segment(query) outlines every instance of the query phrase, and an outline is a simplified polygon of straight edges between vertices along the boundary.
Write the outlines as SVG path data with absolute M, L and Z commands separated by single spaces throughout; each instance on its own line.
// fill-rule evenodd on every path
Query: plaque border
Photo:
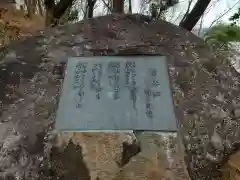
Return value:
M 179 132 L 180 128 L 179 119 L 177 118 L 179 113 L 174 102 L 173 97 L 172 82 L 169 70 L 169 65 L 168 60 L 169 62 L 169 58 L 168 56 L 156 55 L 151 55 L 147 54 L 147 55 L 130 55 L 106 56 L 74 56 L 68 57 L 67 64 L 65 67 L 64 75 L 64 79 L 61 82 L 59 93 L 60 94 L 58 98 L 57 110 L 56 115 L 54 127 L 57 131 L 66 132 L 105 132 L 109 133 L 114 132 L 114 133 L 119 132 L 126 132 L 126 133 L 135 131 L 154 132 L 171 132 L 169 133 L 175 132 Z M 61 97 L 64 91 L 66 91 L 67 85 L 66 81 L 70 78 L 67 74 L 67 70 L 71 68 L 68 67 L 72 65 L 77 65 L 68 63 L 69 61 L 78 59 L 83 58 L 91 58 L 102 57 L 100 58 L 107 57 L 111 57 L 111 58 L 115 57 L 119 58 L 120 57 L 124 58 L 125 57 L 129 57 L 140 58 L 147 57 L 151 57 L 154 56 L 160 57 L 164 60 L 165 68 L 167 72 L 168 77 L 167 78 L 170 94 L 171 101 L 173 106 L 173 111 L 176 122 L 175 121 L 176 126 L 176 130 L 132 130 L 128 129 L 124 130 L 99 130 L 80 130 L 57 128 L 57 120 L 60 115 L 60 112 L 63 111 L 64 106 L 62 104 L 68 96 Z

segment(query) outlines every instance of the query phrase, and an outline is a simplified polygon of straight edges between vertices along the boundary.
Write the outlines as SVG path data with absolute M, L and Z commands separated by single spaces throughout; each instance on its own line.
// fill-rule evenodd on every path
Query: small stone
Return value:
M 211 140 L 210 141 L 213 147 L 217 150 L 223 151 L 224 149 L 223 142 L 219 134 L 215 131 L 214 130 L 212 137 L 211 135 Z

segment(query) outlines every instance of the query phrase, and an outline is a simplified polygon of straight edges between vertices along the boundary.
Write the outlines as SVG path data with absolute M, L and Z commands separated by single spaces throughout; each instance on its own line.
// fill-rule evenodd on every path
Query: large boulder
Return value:
M 158 157 L 154 151 L 162 147 L 154 145 L 149 154 L 143 151 L 133 158 L 123 167 L 119 166 L 119 160 L 122 149 L 122 142 L 134 140 L 127 134 L 71 134 L 66 135 L 58 134 L 57 138 L 59 143 L 55 148 L 56 134 L 53 129 L 59 96 L 59 92 L 67 59 L 71 56 L 93 56 L 146 54 L 167 56 L 171 79 L 174 101 L 176 108 L 180 132 L 185 148 L 185 160 L 188 166 L 190 176 L 194 179 L 211 179 L 218 178 L 218 166 L 227 159 L 228 155 L 238 148 L 240 136 L 238 129 L 239 80 L 237 72 L 219 56 L 210 51 L 201 39 L 187 31 L 164 21 L 150 22 L 148 17 L 140 15 L 112 15 L 104 16 L 82 21 L 78 23 L 49 29 L 23 41 L 12 44 L 7 48 L 2 49 L 0 53 L 2 58 L 0 62 L 0 123 L 0 176 L 5 178 L 9 176 L 22 177 L 29 179 L 47 179 L 51 176 L 58 176 L 62 179 L 114 179 L 144 179 L 141 175 L 145 169 L 149 179 L 158 179 L 163 178 L 156 169 L 162 167 L 155 161 Z M 149 144 L 156 144 L 161 137 L 149 136 Z M 65 146 L 61 149 L 56 149 L 57 146 Z M 49 170 L 47 164 L 52 164 Z M 140 167 L 133 170 L 136 165 Z M 97 147 L 92 147 L 94 142 Z M 76 169 L 78 166 L 81 170 Z

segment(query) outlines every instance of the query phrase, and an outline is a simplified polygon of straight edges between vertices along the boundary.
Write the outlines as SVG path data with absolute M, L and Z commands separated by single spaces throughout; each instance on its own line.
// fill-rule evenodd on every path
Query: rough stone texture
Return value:
M 130 159 L 129 163 L 124 166 L 121 171 L 118 172 L 114 180 L 123 180 L 146 179 L 157 180 L 162 179 L 162 180 L 166 179 L 171 180 L 185 180 L 189 179 L 189 177 L 185 165 L 184 161 L 182 158 L 184 153 L 179 150 L 178 143 L 172 141 L 172 140 L 176 141 L 175 137 L 170 138 L 166 136 L 164 137 L 159 136 L 159 134 L 145 133 L 147 134 L 141 134 L 137 137 L 141 140 L 141 152 L 135 156 Z
M 163 21 L 152 23 L 147 22 L 148 17 L 137 15 L 112 15 L 105 16 L 83 21 L 79 23 L 50 29 L 34 37 L 29 38 L 22 42 L 10 45 L 8 49 L 1 52 L 4 57 L 0 62 L 0 107 L 1 115 L 0 120 L 1 124 L 0 129 L 0 176 L 6 179 L 8 175 L 30 179 L 38 179 L 38 170 L 42 171 L 40 179 L 46 179 L 50 176 L 61 176 L 61 179 L 68 179 L 64 168 L 69 168 L 65 163 L 73 161 L 82 168 L 83 160 L 87 161 L 91 175 L 97 179 L 112 178 L 117 172 L 116 180 L 123 179 L 147 179 L 140 175 L 145 168 L 150 179 L 160 179 L 162 174 L 156 173 L 158 168 L 152 166 L 158 164 L 154 158 L 156 154 L 149 150 L 147 159 L 143 151 L 131 159 L 128 164 L 118 170 L 115 169 L 117 163 L 113 163 L 120 152 L 105 155 L 108 159 L 104 161 L 106 167 L 110 167 L 114 170 L 98 176 L 91 168 L 97 168 L 100 164 L 87 160 L 91 153 L 82 158 L 86 152 L 90 143 L 80 143 L 82 147 L 74 147 L 80 158 L 72 157 L 70 149 L 75 151 L 71 144 L 61 150 L 53 150 L 51 155 L 50 150 L 56 137 L 52 131 L 59 95 L 60 84 L 63 78 L 64 67 L 68 56 L 118 55 L 147 54 L 157 54 L 169 56 L 169 65 L 173 94 L 182 137 L 186 152 L 186 159 L 190 175 L 194 179 L 218 179 L 218 167 L 234 150 L 238 149 L 240 137 L 238 112 L 239 96 L 239 79 L 236 70 L 227 63 L 221 64 L 221 58 L 209 50 L 200 39 L 191 33 Z M 107 141 L 112 138 L 119 138 L 119 144 L 111 145 L 110 149 L 121 149 L 121 142 L 128 138 L 125 134 L 110 138 L 103 133 L 100 137 L 96 137 L 94 141 Z M 42 163 L 52 161 L 52 169 L 39 169 Z M 82 175 L 75 171 L 76 175 L 70 178 L 79 179 Z M 161 152 L 164 146 L 152 148 Z M 168 165 L 160 172 L 168 172 L 166 168 L 172 168 Z M 54 159 L 56 154 L 61 155 L 62 159 Z M 83 179 L 90 179 L 86 171 Z M 87 136 L 80 141 L 91 141 Z M 162 140 L 155 140 L 153 144 L 158 144 Z M 139 168 L 133 169 L 137 163 Z M 43 155 L 48 159 L 43 161 Z M 135 162 L 141 162 L 144 158 L 144 164 Z M 110 158 L 112 162 L 107 163 Z M 96 146 L 101 147 L 101 143 Z M 56 165 L 55 161 L 60 161 Z
M 121 161 L 122 147 L 122 142 L 128 141 L 127 142 L 131 143 L 134 138 L 124 133 L 119 134 L 97 133 L 66 133 L 62 134 L 59 134 L 57 140 L 57 147 L 62 147 L 63 144 L 67 144 L 70 138 L 74 144 L 78 144 L 82 147 L 84 159 L 88 168 L 90 172 L 91 179 L 95 179 L 98 177 L 105 180 L 109 180 L 113 179 L 120 170 L 119 165 Z

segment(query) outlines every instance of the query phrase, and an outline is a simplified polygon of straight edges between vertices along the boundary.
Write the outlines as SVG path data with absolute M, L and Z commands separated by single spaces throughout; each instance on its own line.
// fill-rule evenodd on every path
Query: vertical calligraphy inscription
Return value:
M 90 85 L 90 88 L 96 92 L 96 99 L 99 100 L 100 98 L 100 94 L 102 90 L 101 84 L 102 68 L 102 64 L 94 64 L 92 70 L 92 77 Z
M 82 108 L 82 105 L 84 93 L 84 82 L 87 70 L 87 65 L 88 65 L 87 63 L 83 63 L 79 62 L 76 66 L 74 77 L 74 81 L 73 88 L 78 90 L 78 91 L 75 97 L 76 97 L 76 108 Z
M 161 92 L 157 90 L 160 86 L 159 80 L 158 82 L 157 79 L 157 69 L 155 68 L 149 68 L 147 74 L 147 84 L 151 84 L 146 86 L 148 87 L 144 90 L 146 99 L 146 105 L 145 103 L 146 112 L 145 112 L 148 118 L 152 119 L 153 117 L 153 108 L 152 101 L 156 98 L 161 96 Z
M 124 68 L 125 76 L 125 86 L 128 87 L 128 88 L 130 92 L 130 98 L 133 102 L 133 106 L 135 110 L 136 108 L 137 93 L 136 82 L 136 63 L 134 62 L 127 62 L 125 65 L 125 70 Z
M 120 98 L 119 96 L 120 86 L 120 63 L 118 62 L 110 62 L 108 65 L 108 76 L 109 84 L 112 88 L 113 94 L 113 99 L 116 100 Z

